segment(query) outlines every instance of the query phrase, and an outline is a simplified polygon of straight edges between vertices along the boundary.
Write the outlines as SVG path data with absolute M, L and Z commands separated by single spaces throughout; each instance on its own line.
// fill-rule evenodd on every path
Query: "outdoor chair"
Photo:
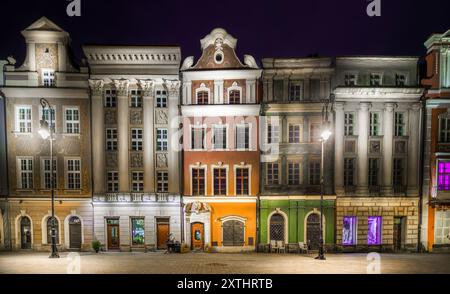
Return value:
M 285 245 L 283 241 L 277 241 L 278 252 L 284 251 L 282 252 L 286 253 L 286 249 Z
M 306 252 L 304 253 L 308 254 L 308 246 L 303 242 L 298 242 L 298 249 L 299 253 L 301 253 Z
M 270 240 L 270 253 L 277 252 L 279 251 L 279 249 L 277 245 L 277 242 L 274 240 Z

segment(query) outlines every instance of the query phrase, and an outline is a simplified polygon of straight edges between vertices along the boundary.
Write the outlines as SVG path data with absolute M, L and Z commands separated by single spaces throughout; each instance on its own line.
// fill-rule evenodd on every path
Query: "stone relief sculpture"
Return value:
M 143 156 L 141 152 L 130 153 L 130 163 L 131 167 L 135 168 L 139 168 L 143 167 Z
M 157 161 L 157 163 L 156 163 L 158 168 L 163 168 L 168 166 L 168 163 L 167 154 L 163 153 L 158 153 L 156 157 Z
M 156 124 L 168 124 L 168 115 L 166 110 L 157 109 L 156 112 L 155 119 L 156 117 Z
M 130 124 L 137 125 L 143 124 L 142 123 L 142 111 L 139 109 L 131 109 L 130 112 Z
M 105 108 L 105 124 L 115 124 L 117 123 L 117 119 L 116 110 L 114 109 Z

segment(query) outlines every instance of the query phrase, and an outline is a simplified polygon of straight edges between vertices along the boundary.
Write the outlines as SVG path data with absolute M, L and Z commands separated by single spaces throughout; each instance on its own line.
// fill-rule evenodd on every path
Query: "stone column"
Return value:
M 168 115 L 168 137 L 169 141 L 168 148 L 168 160 L 169 188 L 169 193 L 178 194 L 180 193 L 180 151 L 181 147 L 179 143 L 179 126 L 180 122 L 179 111 L 179 89 L 181 84 L 179 80 L 164 80 L 164 85 L 167 89 L 168 95 L 168 108 L 169 106 Z
M 91 91 L 91 100 L 92 122 L 92 152 L 93 174 L 93 188 L 94 194 L 101 194 L 105 192 L 105 138 L 104 117 L 103 92 L 104 80 L 93 80 L 89 79 L 89 84 Z
M 361 102 L 358 113 L 358 160 L 357 169 L 358 173 L 357 178 L 357 186 L 358 193 L 367 194 L 368 192 L 368 140 L 369 118 L 369 111 L 370 103 L 365 102 Z
M 283 80 L 283 88 L 282 101 L 289 101 L 289 77 L 285 77 Z
M 383 190 L 384 194 L 388 195 L 393 193 L 393 182 L 392 180 L 393 176 L 393 172 L 392 168 L 393 164 L 393 147 L 394 125 L 394 107 L 397 106 L 393 103 L 385 103 L 384 105 L 383 124 L 384 128 L 383 135 L 383 172 L 383 178 L 382 176 L 383 184 Z
M 279 128 L 279 142 L 282 143 L 287 143 L 289 140 L 288 135 L 289 131 L 288 129 L 287 118 L 286 116 L 282 116 L 281 119 L 281 125 Z
M 255 80 L 246 80 L 246 96 L 245 103 L 255 103 L 256 101 L 256 90 L 255 86 L 256 84 Z
M 154 148 L 154 103 L 154 80 L 140 80 L 139 83 L 143 93 L 143 148 L 144 178 L 144 192 L 155 192 L 155 181 L 154 158 L 155 149 Z
M 267 97 L 267 102 L 272 102 L 273 100 L 273 79 L 271 78 L 266 82 L 268 82 Z
M 407 176 L 407 196 L 414 196 L 418 195 L 419 178 L 418 171 L 420 169 L 419 164 L 420 141 L 421 119 L 421 110 L 422 106 L 421 103 L 414 103 L 409 110 L 409 114 L 408 118 L 409 124 L 408 130 L 409 134 L 408 147 L 408 159 L 406 172 Z
M 66 49 L 65 45 L 61 42 L 58 42 L 58 64 L 59 70 L 60 72 L 64 72 L 67 70 L 66 67 L 66 61 L 67 63 L 66 56 Z
M 192 82 L 190 81 L 186 82 L 184 82 L 184 87 L 183 104 L 186 105 L 195 103 L 192 100 Z
M 119 80 L 114 80 L 117 95 L 118 99 L 118 159 L 119 181 L 119 192 L 130 192 L 129 171 L 129 114 L 128 95 L 128 91 L 129 81 L 125 79 Z
M 335 141 L 335 185 L 336 193 L 342 194 L 344 189 L 344 103 L 337 102 L 335 105 L 335 110 L 336 114 L 335 121 L 336 125 L 335 126 L 335 137 L 334 135 Z
M 213 103 L 217 104 L 221 104 L 225 102 L 224 100 L 223 89 L 223 80 L 215 80 L 214 83 L 214 101 Z

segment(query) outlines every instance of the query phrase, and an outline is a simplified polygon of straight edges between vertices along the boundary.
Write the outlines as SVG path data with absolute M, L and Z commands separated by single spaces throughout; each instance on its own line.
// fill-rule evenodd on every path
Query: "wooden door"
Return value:
M 223 233 L 222 231 L 222 235 L 223 241 L 222 239 L 223 246 L 243 246 L 245 243 L 245 230 L 244 223 L 240 221 L 236 220 L 228 220 L 223 223 L 222 227 Z
M 31 223 L 29 218 L 27 217 L 22 217 L 21 222 L 21 248 L 24 249 L 31 249 Z
M 108 219 L 107 222 L 107 234 L 108 250 L 115 250 L 120 249 L 120 235 L 119 220 L 117 219 Z
M 167 249 L 167 241 L 169 237 L 169 224 L 167 223 L 157 223 L 157 249 Z
M 202 223 L 197 222 L 191 224 L 191 248 L 194 250 L 203 250 L 204 246 L 204 224 Z
M 79 218 L 75 216 L 74 216 L 69 219 L 69 248 L 74 249 L 81 249 L 82 238 L 81 234 L 82 234 L 81 226 L 81 222 Z
M 308 245 L 310 250 L 315 250 L 319 249 L 320 243 L 320 215 L 316 213 L 313 213 L 308 216 L 307 221 L 307 228 L 306 226 L 307 232 L 307 239 Z

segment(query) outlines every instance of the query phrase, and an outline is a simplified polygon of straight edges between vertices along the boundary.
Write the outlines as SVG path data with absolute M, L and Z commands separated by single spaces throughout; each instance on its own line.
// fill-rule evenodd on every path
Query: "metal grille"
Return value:
M 244 245 L 244 223 L 241 222 L 236 220 L 230 220 L 223 223 L 223 245 L 226 246 L 240 246 Z
M 309 248 L 314 250 L 319 248 L 320 240 L 320 218 L 319 214 L 315 213 L 308 215 L 307 222 L 307 239 Z
M 278 214 L 273 214 L 270 220 L 270 240 L 278 240 L 283 241 L 285 240 L 284 233 L 285 228 L 284 219 L 282 215 Z

